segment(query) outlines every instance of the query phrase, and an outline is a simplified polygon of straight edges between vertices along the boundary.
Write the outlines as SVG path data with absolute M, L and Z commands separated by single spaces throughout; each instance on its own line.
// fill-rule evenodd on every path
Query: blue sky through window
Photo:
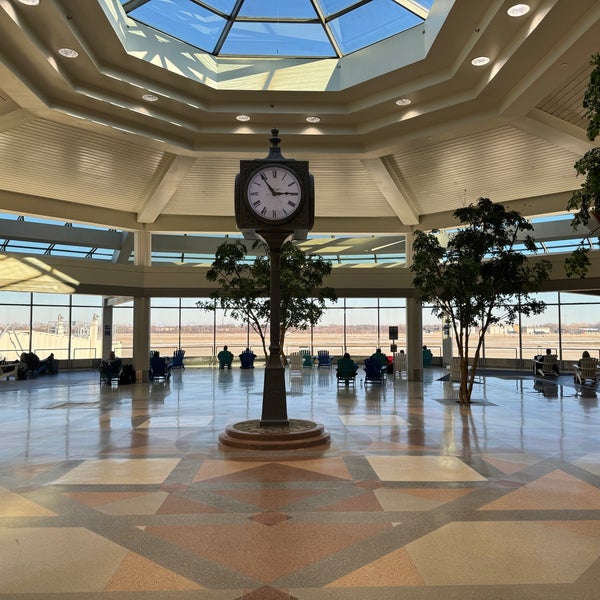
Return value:
M 189 0 L 148 0 L 142 3 L 132 0 L 121 0 L 125 12 L 135 20 L 214 55 L 309 57 L 335 57 L 353 52 L 423 23 L 434 0 L 369 0 L 365 1 L 331 0 L 299 0 L 243 0 L 237 14 L 233 14 L 236 4 L 233 0 L 204 1 L 199 3 Z

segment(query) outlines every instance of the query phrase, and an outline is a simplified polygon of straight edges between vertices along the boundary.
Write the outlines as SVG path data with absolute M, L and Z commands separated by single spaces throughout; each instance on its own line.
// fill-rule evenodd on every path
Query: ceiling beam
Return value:
M 402 223 L 406 225 L 417 225 L 419 222 L 419 217 L 414 207 L 413 202 L 399 180 L 385 161 L 385 159 L 374 158 L 376 159 L 365 159 L 361 160 L 362 165 L 367 169 L 376 185 Z
M 584 130 L 577 126 L 538 109 L 532 109 L 527 116 L 513 120 L 512 125 L 523 131 L 546 141 L 552 144 L 563 148 L 579 156 L 583 155 L 595 146 L 587 140 Z
M 147 198 L 139 212 L 137 220 L 141 223 L 152 223 L 157 219 L 169 202 L 177 190 L 178 186 L 185 177 L 195 162 L 197 158 L 181 155 L 172 158 L 172 162 L 164 174 L 153 193 Z

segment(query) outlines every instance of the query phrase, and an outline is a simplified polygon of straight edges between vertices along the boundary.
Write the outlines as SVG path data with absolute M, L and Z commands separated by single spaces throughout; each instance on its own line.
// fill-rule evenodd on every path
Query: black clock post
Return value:
M 281 298 L 280 288 L 282 248 L 288 240 L 305 240 L 314 223 L 314 181 L 309 172 L 308 162 L 284 158 L 279 145 L 278 129 L 273 128 L 269 155 L 263 159 L 240 161 L 240 172 L 235 178 L 235 212 L 237 226 L 246 239 L 262 239 L 267 245 L 271 262 L 270 283 L 270 345 L 265 371 L 261 420 L 244 421 L 227 427 L 225 433 L 219 436 L 220 443 L 231 446 L 257 448 L 295 448 L 325 444 L 329 441 L 329 436 L 322 426 L 311 421 L 288 419 L 285 383 L 285 367 L 281 359 L 280 334 L 281 316 L 280 312 Z
M 267 231 L 257 231 L 258 235 L 264 239 L 268 246 L 271 266 L 270 277 L 270 337 L 269 354 L 265 368 L 261 426 L 277 425 L 282 426 L 289 426 L 289 421 L 287 415 L 287 404 L 285 384 L 285 367 L 281 361 L 280 332 L 281 317 L 280 310 L 280 304 L 281 256 L 283 244 L 292 238 L 288 232 Z

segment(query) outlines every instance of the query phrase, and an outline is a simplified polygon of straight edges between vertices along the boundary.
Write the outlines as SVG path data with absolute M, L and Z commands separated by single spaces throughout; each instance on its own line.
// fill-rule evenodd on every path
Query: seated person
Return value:
M 152 355 L 150 362 L 150 379 L 152 380 L 155 378 L 160 378 L 164 377 L 165 381 L 170 378 L 172 366 L 172 362 L 168 362 L 165 358 L 160 356 L 160 351 L 155 351 Z
M 27 372 L 35 373 L 40 366 L 40 359 L 35 353 L 31 352 L 27 353 L 23 352 L 20 357 L 20 362 L 24 365 Z
M 358 369 L 358 367 L 355 362 L 351 359 L 350 354 L 348 352 L 344 353 L 344 354 L 342 359 L 338 360 L 337 365 L 336 371 L 338 378 L 344 378 L 348 384 L 350 378 L 355 377 Z
M 246 348 L 239 356 L 241 364 L 239 368 L 246 369 L 250 369 L 254 368 L 254 359 L 256 358 L 256 354 L 252 352 L 249 348 Z
M 231 370 L 232 359 L 233 361 L 233 355 L 228 349 L 227 345 L 223 346 L 223 350 L 218 353 L 217 358 L 219 362 L 219 369 L 223 369 L 226 367 Z
M 584 351 L 581 358 L 590 358 L 590 355 L 588 351 Z M 582 360 L 580 358 L 577 363 L 580 368 L 581 366 Z
M 544 357 L 544 355 L 538 355 L 534 356 L 534 373 L 536 373 L 538 368 L 542 367 L 538 364 L 535 363 L 543 363 Z M 556 375 L 560 375 L 557 364 L 553 364 L 553 371 Z M 546 355 L 552 355 L 552 350 L 549 348 L 547 348 L 545 354 Z
M 121 359 L 116 357 L 114 351 L 111 351 L 108 358 L 101 363 L 101 372 L 104 378 L 110 383 L 112 379 L 118 377 L 121 371 L 122 365 Z
M 58 365 L 53 353 L 52 353 L 45 359 L 40 360 L 39 365 L 36 371 L 39 374 L 54 374 L 58 373 Z
M 58 372 L 58 362 L 55 358 L 53 353 L 52 353 L 47 357 L 46 362 L 46 373 L 51 374 L 57 374 Z
M 377 348 L 375 353 L 370 356 L 370 359 L 375 361 L 380 366 L 382 370 L 387 369 L 388 363 L 388 359 L 386 355 L 382 353 L 381 349 Z
M 430 349 L 425 345 L 424 345 L 422 350 L 423 362 L 423 366 L 426 367 L 430 367 L 432 361 L 433 355 Z

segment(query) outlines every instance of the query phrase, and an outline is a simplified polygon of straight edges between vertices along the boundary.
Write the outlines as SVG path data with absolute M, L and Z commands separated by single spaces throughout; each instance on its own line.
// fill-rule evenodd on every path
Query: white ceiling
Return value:
M 215 78 L 203 81 L 209 59 L 196 52 L 184 53 L 178 43 L 153 44 L 151 55 L 141 53 L 141 41 L 129 39 L 136 32 L 121 15 L 119 0 L 44 0 L 36 7 L 22 5 L 16 0 L 0 1 L 0 212 L 52 217 L 133 231 L 234 233 L 233 184 L 241 159 L 265 157 L 268 152 L 271 127 L 279 128 L 284 156 L 309 161 L 316 185 L 315 232 L 337 234 L 391 234 L 452 225 L 451 211 L 483 195 L 532 216 L 564 210 L 572 191 L 581 185 L 572 165 L 591 145 L 586 139 L 582 103 L 593 53 L 600 51 L 600 3 L 596 0 L 531 0 L 532 12 L 516 20 L 505 13 L 511 2 L 495 0 L 437 0 L 427 25 L 340 60 L 269 61 L 269 78 L 261 77 L 257 65 L 223 61 Z M 493 58 L 490 66 L 474 68 L 470 59 L 483 53 Z M 56 53 L 61 46 L 77 49 L 80 57 L 67 60 Z M 159 95 L 157 103 L 146 103 L 140 98 L 147 89 Z M 400 96 L 412 99 L 412 105 L 400 108 L 394 103 Z M 309 113 L 322 117 L 318 126 L 304 122 Z M 253 118 L 243 125 L 234 119 L 239 112 Z M 105 15 L 109 14 L 120 29 L 117 34 Z

